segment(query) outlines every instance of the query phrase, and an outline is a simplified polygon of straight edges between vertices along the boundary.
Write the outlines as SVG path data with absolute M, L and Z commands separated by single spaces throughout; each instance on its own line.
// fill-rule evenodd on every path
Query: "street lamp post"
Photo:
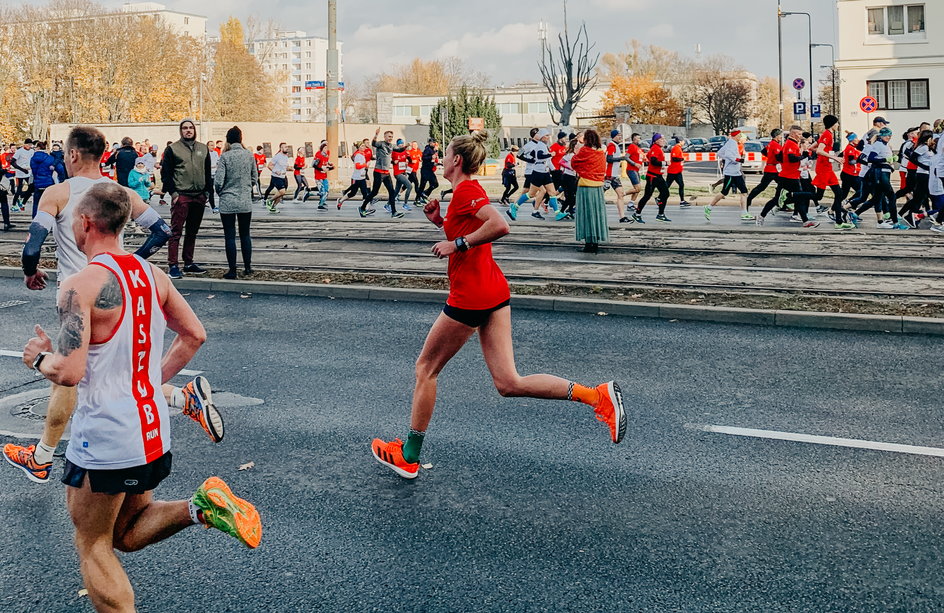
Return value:
M 810 107 L 810 112 L 813 102 L 813 79 L 812 46 L 812 36 L 811 15 L 807 12 L 780 12 L 781 17 L 786 16 L 802 15 L 807 17 L 810 49 L 808 48 L 809 69 Z M 812 131 L 812 116 L 810 120 Z
M 783 85 L 782 45 L 782 15 L 781 0 L 778 0 L 777 13 L 778 48 L 778 89 L 779 99 L 780 123 L 781 129 L 784 125 L 784 108 Z

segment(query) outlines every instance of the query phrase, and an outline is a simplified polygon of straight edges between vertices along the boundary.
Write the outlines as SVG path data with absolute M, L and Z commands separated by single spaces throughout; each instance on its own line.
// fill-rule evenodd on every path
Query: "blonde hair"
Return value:
M 477 172 L 486 157 L 486 150 L 484 144 L 487 140 L 489 136 L 488 132 L 484 130 L 475 131 L 468 135 L 460 135 L 453 138 L 450 143 L 453 154 L 462 157 L 462 169 L 463 173 L 471 175 Z

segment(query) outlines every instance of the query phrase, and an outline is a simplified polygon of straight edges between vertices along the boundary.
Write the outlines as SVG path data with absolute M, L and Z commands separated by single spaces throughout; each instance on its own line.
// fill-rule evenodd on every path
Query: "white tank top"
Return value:
M 57 271 L 57 286 L 66 278 L 75 274 L 86 267 L 88 263 L 87 256 L 78 249 L 72 227 L 73 221 L 73 212 L 77 204 L 82 199 L 89 188 L 96 183 L 111 182 L 109 178 L 92 179 L 85 177 L 72 177 L 65 181 L 70 190 L 70 196 L 68 201 L 56 218 L 53 234 L 56 241 Z
M 91 259 L 90 266 L 98 265 L 108 269 L 119 279 L 124 301 L 120 320 L 111 337 L 104 342 L 90 345 L 86 373 L 78 387 L 78 403 L 72 419 L 71 437 L 66 452 L 66 459 L 85 469 L 121 469 L 144 465 L 159 458 L 170 450 L 170 436 L 168 407 L 161 390 L 161 363 L 166 322 L 159 299 L 151 267 L 145 260 L 133 254 L 123 255 L 101 254 Z

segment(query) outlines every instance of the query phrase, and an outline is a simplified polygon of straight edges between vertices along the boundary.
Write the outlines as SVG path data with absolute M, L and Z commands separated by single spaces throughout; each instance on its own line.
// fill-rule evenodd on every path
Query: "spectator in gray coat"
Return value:
M 252 244 L 250 234 L 250 227 L 252 212 L 252 186 L 258 182 L 258 170 L 253 154 L 242 146 L 242 131 L 234 125 L 226 134 L 226 148 L 220 157 L 214 178 L 214 183 L 224 234 L 225 250 L 229 268 L 223 279 L 237 279 L 236 260 L 236 232 L 237 224 L 245 275 L 252 275 L 251 260 Z

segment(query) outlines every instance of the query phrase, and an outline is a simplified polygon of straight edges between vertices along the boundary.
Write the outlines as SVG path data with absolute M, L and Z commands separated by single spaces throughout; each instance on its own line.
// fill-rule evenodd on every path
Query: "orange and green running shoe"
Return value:
M 608 425 L 613 443 L 620 443 L 625 435 L 626 427 L 626 417 L 622 400 L 621 390 L 615 380 L 596 386 L 600 399 L 594 409 L 598 420 Z
M 213 441 L 219 443 L 224 437 L 224 425 L 222 417 L 212 400 L 211 387 L 206 378 L 202 376 L 197 376 L 181 389 L 185 399 L 185 404 L 182 410 L 183 414 L 188 416 L 199 424 Z
M 3 448 L 3 456 L 10 464 L 24 471 L 28 479 L 37 483 L 47 483 L 49 479 L 52 463 L 38 464 L 34 459 L 35 445 L 24 447 L 12 444 L 6 444 Z
M 201 510 L 206 528 L 213 527 L 236 538 L 250 548 L 256 548 L 260 544 L 262 533 L 261 519 L 257 510 L 252 504 L 234 495 L 222 479 L 214 476 L 209 478 L 197 489 L 192 498 L 192 503 Z
M 377 461 L 386 466 L 402 477 L 409 479 L 413 479 L 417 477 L 419 468 L 419 463 L 410 463 L 405 460 L 403 456 L 403 442 L 398 438 L 390 442 L 386 442 L 378 438 L 374 438 L 371 444 L 371 448 L 373 455 Z

